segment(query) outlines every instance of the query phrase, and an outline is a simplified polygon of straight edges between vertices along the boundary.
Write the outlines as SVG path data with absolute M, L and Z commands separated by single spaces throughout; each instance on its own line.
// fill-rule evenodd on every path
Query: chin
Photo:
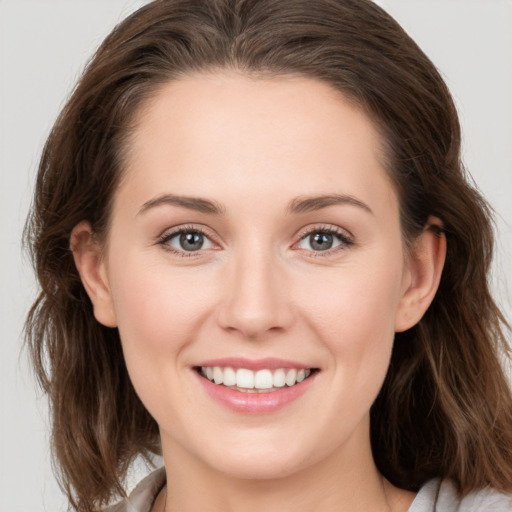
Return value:
M 300 466 L 296 461 L 287 459 L 280 457 L 273 458 L 266 460 L 261 459 L 256 461 L 251 457 L 241 458 L 239 457 L 235 460 L 226 461 L 221 465 L 217 465 L 216 469 L 220 472 L 232 478 L 237 478 L 247 480 L 274 480 L 288 477 L 299 471 Z
M 210 457 L 204 461 L 214 469 L 230 477 L 252 480 L 266 480 L 286 478 L 308 465 L 308 460 L 313 464 L 312 457 L 306 456 L 304 443 L 300 446 L 290 441 L 284 443 L 281 441 L 272 443 L 256 442 L 243 446 L 232 444 L 227 448 L 213 450 Z

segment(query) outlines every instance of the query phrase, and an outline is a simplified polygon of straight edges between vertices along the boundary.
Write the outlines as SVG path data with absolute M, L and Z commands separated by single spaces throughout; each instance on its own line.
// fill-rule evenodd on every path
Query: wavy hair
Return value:
M 138 454 L 147 457 L 160 450 L 157 424 L 145 409 L 131 385 L 123 359 L 118 331 L 98 324 L 75 267 L 69 245 L 71 229 L 82 220 L 88 220 L 99 238 L 107 233 L 112 199 L 121 176 L 136 115 L 163 84 L 191 72 L 229 69 L 258 78 L 294 74 L 325 81 L 366 112 L 377 126 L 386 149 L 386 168 L 398 192 L 404 241 L 413 242 L 431 214 L 441 219 L 447 242 L 447 258 L 438 293 L 426 314 L 414 328 L 396 335 L 390 367 L 380 394 L 371 409 L 371 440 L 375 462 L 384 476 L 399 487 L 415 490 L 432 477 L 451 478 L 461 493 L 485 486 L 512 492 L 512 396 L 500 359 L 509 353 L 506 322 L 490 294 L 488 278 L 493 249 L 492 211 L 467 177 L 460 158 L 460 127 L 452 98 L 437 69 L 391 16 L 367 0 L 157 0 L 144 6 L 117 26 L 97 50 L 53 127 L 41 156 L 32 210 L 26 225 L 25 242 L 31 252 L 41 289 L 26 321 L 26 340 L 40 384 L 50 398 L 53 451 L 62 486 L 76 511 L 88 512 L 123 493 L 123 482 L 131 462 Z

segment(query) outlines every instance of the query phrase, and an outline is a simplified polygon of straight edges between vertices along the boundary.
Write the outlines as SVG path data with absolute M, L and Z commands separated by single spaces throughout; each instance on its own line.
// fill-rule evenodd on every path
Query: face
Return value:
M 98 271 L 105 290 L 101 299 L 91 291 L 97 318 L 105 324 L 118 326 L 128 370 L 138 395 L 160 427 L 164 451 L 185 465 L 190 461 L 216 471 L 251 478 L 284 476 L 327 460 L 356 459 L 369 454 L 369 411 L 387 372 L 395 329 L 404 328 L 406 298 L 413 282 L 400 231 L 398 198 L 383 168 L 379 137 L 370 119 L 323 82 L 295 77 L 262 80 L 221 73 L 186 77 L 165 85 L 144 109 L 130 143 L 128 164 L 114 200 L 110 230 Z

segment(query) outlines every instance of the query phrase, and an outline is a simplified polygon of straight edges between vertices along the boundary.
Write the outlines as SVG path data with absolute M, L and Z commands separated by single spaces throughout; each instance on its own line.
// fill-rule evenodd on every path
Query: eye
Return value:
M 317 252 L 324 252 L 353 245 L 353 241 L 349 235 L 338 229 L 328 228 L 317 228 L 306 233 L 296 245 L 300 249 Z
M 165 246 L 170 250 L 177 253 L 190 253 L 213 248 L 214 244 L 207 235 L 197 228 L 192 229 L 184 228 L 165 235 L 161 238 L 159 243 Z

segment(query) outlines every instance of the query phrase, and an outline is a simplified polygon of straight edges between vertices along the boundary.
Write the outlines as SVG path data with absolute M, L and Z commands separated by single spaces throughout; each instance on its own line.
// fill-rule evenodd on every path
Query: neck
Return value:
M 176 511 L 191 512 L 196 510 L 238 512 L 254 512 L 264 510 L 268 512 L 325 512 L 334 510 L 355 512 L 360 511 L 385 511 L 406 510 L 414 496 L 391 486 L 380 474 L 375 466 L 371 452 L 369 440 L 362 451 L 360 443 L 349 444 L 317 463 L 310 465 L 304 464 L 303 469 L 275 478 L 258 479 L 240 478 L 218 471 L 184 450 L 181 446 L 162 438 L 168 485 L 166 512 Z

